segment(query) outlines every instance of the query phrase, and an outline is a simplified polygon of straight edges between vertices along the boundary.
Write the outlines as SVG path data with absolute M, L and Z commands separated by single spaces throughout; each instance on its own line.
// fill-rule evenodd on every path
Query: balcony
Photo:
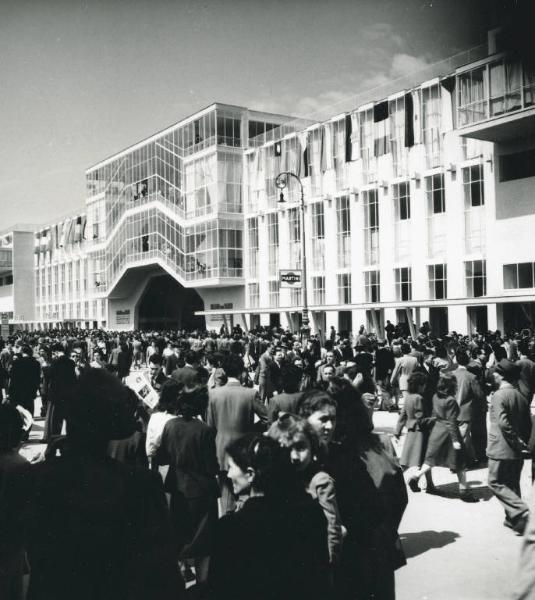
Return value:
M 478 62 L 475 66 L 457 71 L 456 78 L 457 99 L 456 122 L 459 135 L 494 142 L 503 142 L 535 133 L 535 73 L 517 60 L 503 56 L 493 56 Z

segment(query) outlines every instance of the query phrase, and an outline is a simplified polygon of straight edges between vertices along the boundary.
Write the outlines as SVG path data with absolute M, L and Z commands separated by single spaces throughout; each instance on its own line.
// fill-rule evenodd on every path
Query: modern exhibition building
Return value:
M 535 71 L 520 60 L 499 52 L 497 35 L 489 33 L 489 47 L 477 61 L 471 58 L 423 82 L 352 107 L 326 120 L 308 121 L 220 104 L 213 105 L 91 167 L 86 173 L 87 191 L 85 210 L 41 228 L 17 226 L 0 234 L 0 310 L 4 327 L 36 327 L 62 324 L 113 329 L 192 328 L 219 329 L 224 322 L 250 328 L 260 323 L 299 329 L 304 290 L 281 286 L 281 271 L 297 273 L 304 267 L 301 228 L 305 229 L 308 302 L 313 330 L 355 331 L 362 325 L 382 336 L 386 321 L 405 322 L 412 330 L 427 320 L 435 333 L 535 327 Z M 281 171 L 295 174 L 286 181 L 283 204 L 275 180 Z M 304 224 L 300 212 L 301 182 L 304 196 Z

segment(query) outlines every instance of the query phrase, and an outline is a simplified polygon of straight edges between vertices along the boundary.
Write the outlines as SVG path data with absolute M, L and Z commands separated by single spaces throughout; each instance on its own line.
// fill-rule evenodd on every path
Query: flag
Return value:
M 309 131 L 303 131 L 298 134 L 299 148 L 299 160 L 297 176 L 303 178 L 308 176 L 308 143 Z
M 422 125 L 421 120 L 421 114 L 420 91 L 415 89 L 411 94 L 413 105 L 413 124 L 414 144 L 421 144 L 421 129 Z
M 41 236 L 40 232 L 36 232 L 36 240 L 34 252 L 35 254 L 39 254 L 40 250 L 40 246 L 41 240 L 40 241 Z
M 274 144 L 274 156 L 276 157 L 280 157 L 281 155 L 282 150 L 281 146 L 281 142 L 279 141 Z
M 345 135 L 345 162 L 352 162 L 352 143 L 351 139 L 352 135 L 352 122 L 351 115 L 345 115 L 345 129 L 346 127 Z
M 59 246 L 61 248 L 65 247 L 66 243 L 67 227 L 68 222 L 66 221 L 62 223 L 61 234 Z
M 441 108 L 442 132 L 452 131 L 453 127 L 454 118 L 453 111 L 453 95 L 455 87 L 455 77 L 451 76 L 441 80 Z
M 405 115 L 405 134 L 404 147 L 412 147 L 414 144 L 414 137 L 413 120 L 414 116 L 413 103 L 413 98 L 411 93 L 407 93 L 404 99 Z
M 352 146 L 352 150 L 351 154 L 352 160 L 358 159 L 360 155 L 360 136 L 359 117 L 359 113 L 356 111 L 351 114 L 352 131 L 351 138 Z
M 86 239 L 85 236 L 86 227 L 87 221 L 87 216 L 85 215 L 83 215 L 81 219 L 81 236 L 80 241 Z
M 321 172 L 324 173 L 325 171 L 333 168 L 332 134 L 332 123 L 325 123 L 321 129 Z
M 384 101 L 375 104 L 373 108 L 373 119 L 374 123 L 377 123 L 383 121 L 388 118 L 388 101 Z

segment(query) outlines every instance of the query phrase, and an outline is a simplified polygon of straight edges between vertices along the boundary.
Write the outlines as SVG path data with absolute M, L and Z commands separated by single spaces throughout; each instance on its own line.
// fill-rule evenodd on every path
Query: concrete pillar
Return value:
M 504 333 L 503 312 L 503 305 L 497 303 L 487 304 L 487 309 L 488 327 L 490 331 L 498 330 Z
M 466 334 L 468 330 L 468 322 L 467 309 L 466 305 L 451 305 L 448 310 L 448 323 L 450 331 L 456 331 L 457 333 L 461 333 Z

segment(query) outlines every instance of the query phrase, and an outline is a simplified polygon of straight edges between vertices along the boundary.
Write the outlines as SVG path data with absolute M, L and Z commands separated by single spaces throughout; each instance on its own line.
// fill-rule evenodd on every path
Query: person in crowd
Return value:
M 187 389 L 191 389 L 196 386 L 198 360 L 196 352 L 192 350 L 190 350 L 185 353 L 185 362 L 184 366 L 176 368 L 171 374 L 172 378 Z
M 145 468 L 149 467 L 145 446 L 146 434 L 138 430 L 138 425 L 136 417 L 138 408 L 138 395 L 132 390 L 126 387 L 125 400 L 126 407 L 125 422 L 125 428 L 129 435 L 118 439 L 113 439 L 108 443 L 107 454 L 110 457 L 122 463 Z
M 49 348 L 44 345 L 39 346 L 38 359 L 40 366 L 40 378 L 39 393 L 41 400 L 40 416 L 46 418 L 48 406 L 49 375 L 51 363 L 51 357 Z
M 518 350 L 520 357 L 516 364 L 520 368 L 518 384 L 519 391 L 523 394 L 527 401 L 531 404 L 535 391 L 535 362 L 529 358 L 529 343 L 528 339 L 522 339 L 518 345 Z
M 229 474 L 235 494 L 247 497 L 241 509 L 220 519 L 216 528 L 213 553 L 211 558 L 209 582 L 214 598 L 240 600 L 294 600 L 301 597 L 310 600 L 324 600 L 329 597 L 329 558 L 327 540 L 327 527 L 324 514 L 318 503 L 307 493 L 299 480 L 291 463 L 288 450 L 266 436 L 250 433 L 231 442 L 226 449 Z
M 14 354 L 13 343 L 11 339 L 7 339 L 5 345 L 0 352 L 0 381 L 2 385 L 2 389 L 0 391 L 3 396 L 8 395 L 9 385 L 9 381 Z
M 13 360 L 10 376 L 9 385 L 9 397 L 10 401 L 14 406 L 19 405 L 28 411 L 33 419 L 35 407 L 35 398 L 41 382 L 41 371 L 39 363 L 33 356 L 33 350 L 29 345 L 25 344 L 21 348 L 20 355 Z
M 411 348 L 408 343 L 402 343 L 401 348 L 402 356 L 396 360 L 395 366 L 391 378 L 392 384 L 397 386 L 402 397 L 404 400 L 408 392 L 408 378 L 418 365 L 418 359 L 410 354 Z M 400 405 L 396 402 L 396 409 Z
M 273 396 L 269 402 L 268 411 L 268 423 L 271 424 L 276 421 L 281 413 L 296 413 L 298 403 L 303 394 L 299 389 L 301 382 L 303 373 L 302 369 L 292 364 L 286 364 L 282 370 L 282 393 Z
M 498 388 L 491 397 L 489 416 L 490 421 L 487 450 L 488 462 L 488 486 L 504 508 L 505 514 L 504 525 L 518 533 L 523 534 L 529 515 L 529 508 L 521 497 L 520 488 L 520 477 L 523 465 L 524 454 L 528 451 L 528 443 L 531 431 L 531 417 L 528 401 L 516 388 L 520 372 L 520 367 L 503 357 L 495 367 L 493 377 Z
M 156 457 L 161 443 L 161 437 L 166 424 L 170 420 L 176 418 L 176 414 L 178 405 L 178 398 L 184 386 L 180 384 L 174 379 L 167 379 L 161 387 L 159 401 L 151 415 L 147 426 L 146 439 L 146 443 L 145 447 L 147 456 L 156 469 L 157 463 Z M 152 355 L 151 360 L 156 356 L 160 359 L 159 355 Z
M 53 457 L 33 467 L 33 490 L 29 509 L 27 550 L 31 571 L 28 600 L 66 600 L 75 597 L 81 600 L 114 600 L 118 598 L 170 600 L 183 597 L 184 586 L 175 562 L 176 558 L 169 532 L 169 520 L 163 487 L 159 477 L 149 471 L 118 462 L 106 456 L 109 441 L 128 435 L 128 404 L 125 387 L 114 377 L 102 369 L 89 369 L 80 377 L 73 394 L 67 401 L 67 438 L 60 457 Z
M 320 505 L 325 515 L 327 522 L 327 536 L 329 551 L 330 563 L 334 566 L 339 564 L 342 548 L 343 530 L 337 502 L 334 481 L 331 476 L 321 469 L 321 448 L 318 436 L 305 419 L 285 412 L 273 423 L 266 435 L 279 442 L 281 446 L 290 450 L 290 458 L 296 469 L 298 475 L 302 480 L 306 490 Z
M 330 350 L 326 353 L 324 361 L 321 361 L 317 368 L 317 372 L 316 383 L 326 382 L 326 378 L 324 374 L 325 369 L 332 366 L 332 372 L 334 376 L 337 366 L 336 362 L 336 358 L 335 354 L 333 350 Z
M 456 401 L 457 381 L 454 375 L 448 372 L 441 374 L 437 386 L 436 394 L 433 399 L 433 407 L 432 416 L 435 421 L 429 437 L 424 463 L 421 468 L 409 478 L 408 485 L 413 492 L 419 492 L 418 479 L 425 474 L 429 485 L 432 481 L 430 473 L 433 467 L 446 467 L 455 472 L 458 478 L 460 499 L 466 502 L 478 502 L 477 498 L 470 492 L 466 479 L 466 454 L 463 447 L 463 443 L 458 423 L 459 407 Z
M 65 348 L 61 344 L 57 343 L 53 347 L 53 359 L 49 373 L 49 382 L 48 395 L 49 401 L 43 437 L 47 442 L 51 442 L 53 437 L 61 435 L 62 429 L 66 416 L 66 406 L 68 401 L 72 396 L 77 381 L 74 362 L 65 355 Z
M 19 452 L 23 436 L 23 420 L 18 410 L 10 404 L 0 404 L 0 598 L 7 600 L 24 600 L 24 575 L 28 573 L 25 548 L 26 539 L 27 511 L 31 493 L 30 464 Z
M 228 477 L 228 464 L 225 449 L 229 443 L 245 434 L 254 430 L 256 414 L 262 424 L 267 422 L 267 410 L 260 400 L 255 390 L 241 386 L 239 378 L 243 370 L 243 360 L 235 354 L 228 354 L 223 363 L 223 369 L 228 379 L 224 386 L 214 388 L 209 391 L 209 401 L 207 413 L 207 424 L 215 428 L 217 432 L 216 440 L 217 456 L 220 469 L 221 501 L 221 508 L 223 515 L 235 508 L 235 502 L 231 482 Z
M 156 353 L 151 355 L 149 359 L 149 367 L 150 381 L 153 388 L 160 394 L 163 386 L 169 379 L 165 374 L 162 365 L 162 359 L 161 355 Z
M 412 467 L 421 468 L 424 460 L 429 432 L 434 422 L 430 417 L 430 413 L 427 409 L 423 394 L 425 389 L 427 376 L 422 372 L 416 371 L 409 376 L 408 383 L 408 393 L 396 426 L 395 435 L 398 441 L 405 426 L 407 431 L 400 460 L 401 467 L 406 470 Z M 427 482 L 426 493 L 433 493 L 435 489 L 431 475 L 431 471 L 426 471 L 425 474 Z
M 259 387 L 259 395 L 262 402 L 267 403 L 272 396 L 274 390 L 272 376 L 272 367 L 274 360 L 275 346 L 272 342 L 259 357 L 259 363 L 257 369 L 257 378 L 255 382 Z
M 463 441 L 468 461 L 473 464 L 476 460 L 475 452 L 473 447 L 472 438 L 472 427 L 474 408 L 477 416 L 482 412 L 481 408 L 486 402 L 486 398 L 475 375 L 468 370 L 469 358 L 465 349 L 461 347 L 456 352 L 456 358 L 457 368 L 452 372 L 457 382 L 457 391 L 456 400 L 459 406 L 459 414 L 457 418 L 459 428 Z
M 165 481 L 165 489 L 170 495 L 170 505 L 172 525 L 180 561 L 194 558 L 196 579 L 198 591 L 207 585 L 209 558 L 212 552 L 213 535 L 218 515 L 217 499 L 219 495 L 219 489 L 217 481 L 218 467 L 215 442 L 216 431 L 197 418 L 199 402 L 198 393 L 205 393 L 199 390 L 187 391 L 183 386 L 178 395 L 177 410 L 178 414 L 177 418 L 168 420 L 164 427 L 157 456 L 158 463 L 169 467 Z M 173 380 L 172 385 L 180 386 Z
M 106 369 L 108 365 L 106 361 L 105 356 L 100 348 L 96 347 L 93 351 L 93 360 L 88 364 L 92 368 L 102 368 Z

